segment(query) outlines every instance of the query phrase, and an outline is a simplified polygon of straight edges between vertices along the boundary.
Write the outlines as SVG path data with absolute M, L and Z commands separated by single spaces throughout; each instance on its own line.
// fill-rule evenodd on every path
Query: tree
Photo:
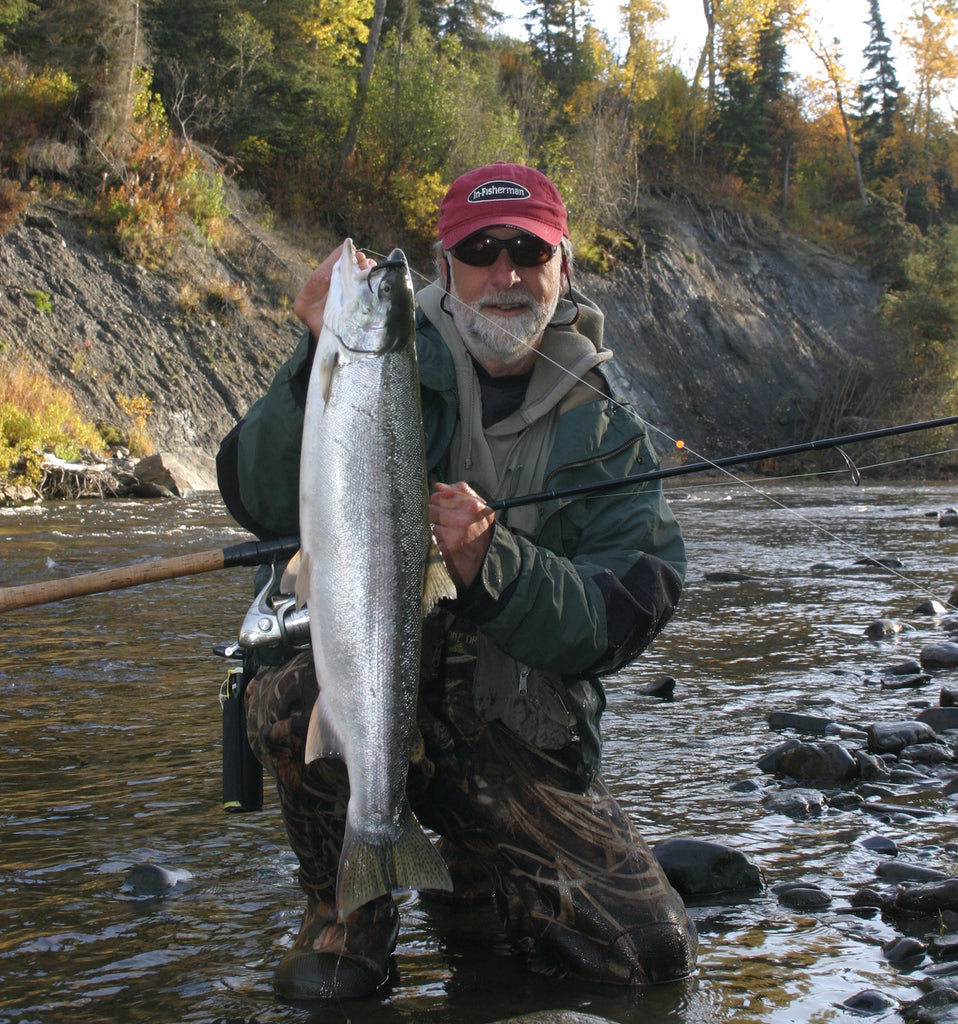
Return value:
M 843 128 L 846 143 L 854 168 L 859 197 L 863 201 L 867 201 L 867 196 L 860 159 L 852 128 L 851 117 L 846 98 L 846 93 L 848 86 L 848 75 L 843 65 L 839 39 L 833 39 L 830 44 L 825 42 L 820 32 L 804 28 L 803 35 L 808 47 L 823 67 L 827 80 L 831 87 Z
M 589 80 L 593 70 L 584 41 L 586 28 L 590 21 L 590 0 L 522 0 L 527 9 L 525 21 L 533 47 L 533 52 L 541 66 L 543 77 L 556 88 L 560 101 L 567 99 L 579 83 Z
M 870 39 L 863 52 L 866 61 L 863 79 L 859 87 L 859 122 L 858 126 L 859 152 L 864 176 L 886 175 L 891 168 L 879 165 L 878 153 L 883 141 L 891 138 L 900 101 L 901 92 L 891 55 L 891 42 L 886 34 L 878 0 L 870 0 L 870 13 L 869 17 Z

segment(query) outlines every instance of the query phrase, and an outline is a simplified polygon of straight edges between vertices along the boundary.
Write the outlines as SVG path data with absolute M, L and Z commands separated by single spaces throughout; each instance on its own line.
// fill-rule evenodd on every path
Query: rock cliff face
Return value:
M 814 400 L 833 381 L 836 368 L 870 356 L 871 321 L 878 291 L 854 265 L 794 238 L 748 226 L 734 216 L 683 200 L 649 197 L 642 213 L 642 257 L 603 278 L 582 273 L 578 283 L 606 311 L 606 343 L 616 352 L 622 386 L 653 425 L 710 457 L 790 439 L 797 408 Z M 199 243 L 180 245 L 171 270 L 156 273 L 116 260 L 91 236 L 65 202 L 38 204 L 0 242 L 0 353 L 29 352 L 72 391 L 86 416 L 122 425 L 129 420 L 130 400 L 145 395 L 153 405 L 146 427 L 157 446 L 167 451 L 190 446 L 214 454 L 221 439 L 263 390 L 299 335 L 289 302 L 311 269 L 282 240 L 245 221 L 226 260 Z M 656 434 L 654 441 L 664 455 L 669 445 Z

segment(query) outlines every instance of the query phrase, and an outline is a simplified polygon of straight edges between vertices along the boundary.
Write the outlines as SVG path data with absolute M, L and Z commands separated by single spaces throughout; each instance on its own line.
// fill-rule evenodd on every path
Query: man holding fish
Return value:
M 530 167 L 499 162 L 467 173 L 453 183 L 440 206 L 436 280 L 413 297 L 404 258 L 397 250 L 379 264 L 346 242 L 315 270 L 293 305 L 309 329 L 267 392 L 223 443 L 218 461 L 221 492 L 236 520 L 262 538 L 300 534 L 302 562 L 278 584 L 309 610 L 311 650 L 261 649 L 247 697 L 250 744 L 273 776 L 308 904 L 298 937 L 276 970 L 276 989 L 290 999 L 366 996 L 385 983 L 400 928 L 394 892 L 419 888 L 428 900 L 494 897 L 507 932 L 534 970 L 630 986 L 679 980 L 694 970 L 697 937 L 680 898 L 600 778 L 600 718 L 606 700 L 600 678 L 626 665 L 649 645 L 671 616 L 681 593 L 686 557 L 680 530 L 656 480 L 591 499 L 543 501 L 494 513 L 485 502 L 653 470 L 659 465 L 640 417 L 612 394 L 603 366 L 602 313 L 571 286 L 572 255 L 564 204 L 552 181 Z M 420 825 L 442 837 L 431 844 Z

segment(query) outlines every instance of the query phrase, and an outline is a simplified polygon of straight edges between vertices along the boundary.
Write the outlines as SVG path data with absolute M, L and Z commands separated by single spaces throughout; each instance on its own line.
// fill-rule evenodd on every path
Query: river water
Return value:
M 617 1022 L 805 1022 L 859 1019 L 839 1004 L 864 989 L 878 989 L 896 1001 L 917 998 L 921 972 L 888 962 L 881 944 L 898 934 L 890 921 L 849 913 L 847 894 L 873 880 L 878 859 L 860 840 L 879 834 L 897 842 L 901 858 L 954 872 L 958 811 L 954 799 L 925 797 L 931 817 L 886 822 L 862 812 L 836 812 L 803 822 L 766 810 L 760 795 L 782 785 L 757 769 L 758 757 L 784 738 L 768 728 L 769 711 L 811 711 L 850 724 L 914 716 L 915 707 L 937 702 L 941 683 L 955 683 L 954 672 L 940 672 L 924 690 L 889 691 L 874 684 L 885 664 L 916 657 L 924 644 L 943 637 L 934 620 L 911 614 L 928 596 L 946 600 L 958 578 L 958 531 L 940 528 L 931 514 L 954 503 L 952 489 L 943 486 L 764 484 L 771 497 L 732 482 L 671 490 L 686 535 L 691 566 L 682 607 L 665 633 L 632 669 L 609 681 L 604 775 L 651 845 L 673 836 L 716 840 L 738 849 L 762 869 L 768 882 L 812 880 L 834 897 L 830 909 L 813 912 L 787 909 L 771 891 L 743 901 L 691 907 L 700 931 L 699 969 L 692 983 L 635 994 L 531 977 L 511 954 L 490 908 L 438 911 L 406 897 L 394 979 L 386 993 L 361 1003 L 309 1007 L 281 1003 L 271 993 L 270 971 L 296 933 L 302 905 L 274 794 L 268 789 L 263 813 L 227 814 L 220 805 L 220 689 L 227 663 L 212 654 L 214 642 L 233 638 L 250 599 L 251 569 L 233 569 L 11 612 L 0 618 L 0 1022 L 316 1022 L 418 1021 L 478 1024 L 549 1009 L 579 1010 Z M 212 494 L 178 502 L 92 502 L 0 511 L 3 587 L 246 541 Z M 147 862 L 165 867 L 177 884 L 161 897 L 140 897 L 123 888 L 130 868 Z M 918 628 L 889 640 L 867 641 L 861 631 L 880 614 L 906 619 Z M 641 686 L 663 674 L 676 678 L 675 699 L 667 703 L 640 695 Z M 854 563 L 863 556 L 900 558 L 898 574 Z M 707 572 L 745 573 L 758 578 L 718 583 Z M 751 779 L 762 790 L 743 794 L 737 784 Z

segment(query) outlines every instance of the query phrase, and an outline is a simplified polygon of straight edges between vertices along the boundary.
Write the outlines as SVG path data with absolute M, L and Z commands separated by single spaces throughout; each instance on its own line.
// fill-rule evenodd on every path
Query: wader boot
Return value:
M 692 974 L 696 960 L 697 934 L 682 902 L 649 849 L 599 777 L 586 773 L 575 735 L 559 749 L 539 749 L 499 721 L 486 721 L 477 711 L 474 695 L 474 646 L 451 637 L 443 672 L 426 681 L 421 691 L 419 724 L 433 775 L 421 785 L 412 773 L 409 790 L 414 812 L 421 823 L 451 840 L 456 848 L 481 861 L 493 876 L 498 909 L 511 939 L 535 971 L 632 986 L 680 980 Z
M 304 652 L 282 666 L 260 668 L 247 689 L 248 734 L 254 753 L 275 778 L 285 826 L 292 848 L 299 861 L 299 884 L 307 896 L 307 906 L 296 941 L 277 967 L 273 982 L 278 995 L 291 999 L 357 998 L 371 994 L 386 981 L 399 930 L 399 913 L 391 896 L 383 896 L 354 910 L 342 924 L 336 920 L 335 885 L 344 832 L 349 790 L 345 763 L 324 758 L 305 765 L 304 754 L 309 719 L 318 689 L 310 652 Z

